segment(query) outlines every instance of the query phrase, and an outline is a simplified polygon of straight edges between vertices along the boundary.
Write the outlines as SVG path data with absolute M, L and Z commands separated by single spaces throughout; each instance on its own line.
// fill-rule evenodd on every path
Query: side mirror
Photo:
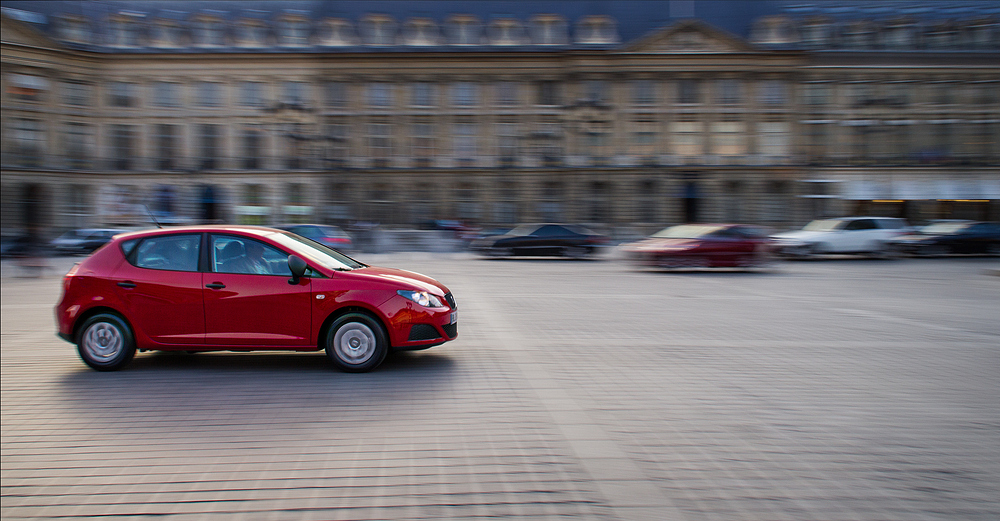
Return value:
M 296 255 L 289 255 L 288 260 L 288 266 L 292 274 L 292 278 L 287 281 L 291 285 L 296 285 L 303 276 L 307 268 L 307 265 L 305 261 Z

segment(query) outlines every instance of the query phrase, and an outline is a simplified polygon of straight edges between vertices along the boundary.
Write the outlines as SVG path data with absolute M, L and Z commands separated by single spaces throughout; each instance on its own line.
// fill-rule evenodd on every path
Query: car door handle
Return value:
M 122 282 L 118 282 L 117 285 L 123 288 L 125 288 L 129 289 L 137 287 L 137 284 L 133 282 L 128 281 L 124 281 Z
M 225 284 L 221 283 L 210 283 L 205 285 L 206 288 L 215 289 L 221 289 L 226 287 Z

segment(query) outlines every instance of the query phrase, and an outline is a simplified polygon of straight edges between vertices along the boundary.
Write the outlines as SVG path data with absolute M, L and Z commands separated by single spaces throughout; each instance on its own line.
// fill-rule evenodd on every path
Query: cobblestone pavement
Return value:
M 375 373 L 355 375 L 334 371 L 321 353 L 140 354 L 125 371 L 98 374 L 80 363 L 73 347 L 55 337 L 52 308 L 59 294 L 59 277 L 71 261 L 56 259 L 41 279 L 17 278 L 16 266 L 3 266 L 2 291 L 0 518 L 92 518 L 168 520 L 469 519 L 487 518 L 637 520 L 1000 520 L 1000 277 L 987 275 L 997 259 L 840 260 L 782 263 L 765 272 L 650 272 L 633 270 L 617 261 L 483 260 L 460 254 L 364 255 L 361 260 L 424 272 L 450 285 L 460 305 L 460 339 L 430 350 L 393 356 Z

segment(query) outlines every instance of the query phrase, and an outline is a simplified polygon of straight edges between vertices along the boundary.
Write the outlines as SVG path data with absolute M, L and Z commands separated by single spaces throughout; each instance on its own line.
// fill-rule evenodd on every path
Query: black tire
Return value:
M 335 320 L 328 330 L 325 342 L 325 351 L 332 362 L 341 370 L 348 372 L 366 372 L 372 370 L 382 363 L 389 350 L 388 336 L 379 322 L 368 315 L 360 313 L 348 313 Z
M 118 315 L 110 313 L 101 313 L 88 318 L 80 328 L 77 340 L 78 352 L 82 360 L 93 369 L 100 371 L 111 371 L 118 370 L 132 360 L 136 351 L 134 336 L 128 324 Z

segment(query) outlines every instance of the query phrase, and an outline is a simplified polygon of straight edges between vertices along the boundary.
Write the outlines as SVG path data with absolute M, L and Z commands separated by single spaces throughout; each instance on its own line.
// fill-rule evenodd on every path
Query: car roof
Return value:
M 260 226 L 238 225 L 192 225 L 188 226 L 181 226 L 149 229 L 125 233 L 117 235 L 116 237 L 125 240 L 133 238 L 175 233 L 199 233 L 210 232 L 221 233 L 232 232 L 263 237 L 276 233 L 283 233 L 283 231 L 278 229 Z

